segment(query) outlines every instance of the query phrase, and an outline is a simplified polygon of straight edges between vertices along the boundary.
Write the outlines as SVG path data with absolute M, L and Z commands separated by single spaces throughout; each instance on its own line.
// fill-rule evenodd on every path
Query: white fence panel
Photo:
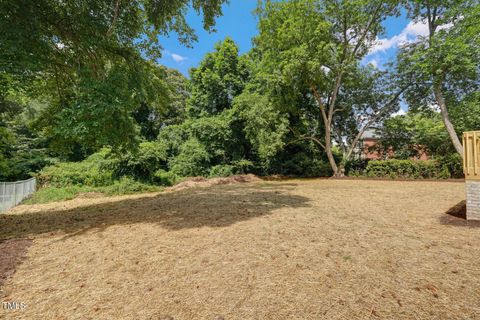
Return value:
M 36 188 L 36 178 L 32 178 L 27 180 L 14 182 L 0 182 L 0 212 L 5 211 L 17 205 L 26 198 L 35 192 Z

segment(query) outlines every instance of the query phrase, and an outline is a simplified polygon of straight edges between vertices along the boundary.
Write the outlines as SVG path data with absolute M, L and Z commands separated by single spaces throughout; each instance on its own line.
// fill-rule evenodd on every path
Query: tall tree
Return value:
M 152 104 L 162 100 L 166 95 L 164 76 L 157 71 L 152 62 L 160 56 L 162 49 L 158 37 L 174 30 L 183 44 L 190 45 L 196 40 L 194 31 L 185 20 L 186 11 L 190 7 L 203 14 L 205 29 L 212 30 L 215 18 L 221 14 L 221 6 L 227 0 L 175 0 L 167 1 L 145 0 L 130 1 L 116 0 L 87 0 L 71 1 L 49 0 L 30 1 L 26 0 L 6 0 L 0 2 L 0 98 L 12 91 L 24 90 L 25 94 L 48 101 L 49 106 L 44 117 L 46 130 L 57 144 L 67 147 L 78 143 L 93 148 L 104 145 L 124 147 L 134 144 L 136 134 L 132 111 L 142 103 Z M 12 81 L 1 81 L 10 77 Z
M 168 93 L 164 100 L 150 104 L 143 103 L 134 111 L 133 115 L 137 123 L 140 127 L 140 133 L 142 137 L 150 141 L 152 141 L 156 139 L 161 128 L 170 125 L 181 124 L 186 118 L 186 104 L 190 95 L 188 89 L 188 80 L 177 70 L 165 68 L 166 77 L 165 80 L 167 85 Z
M 439 113 L 433 112 L 427 115 L 420 113 L 414 113 L 410 111 L 408 113 L 386 119 L 380 129 L 380 135 L 378 143 L 375 147 L 385 158 L 390 157 L 401 159 L 409 159 L 413 157 L 419 157 L 426 153 L 429 157 L 444 156 L 455 152 L 451 143 L 449 143 L 449 138 Z
M 307 87 L 312 99 L 316 102 L 324 129 L 324 135 L 321 140 L 317 138 L 314 139 L 325 151 L 335 176 L 343 174 L 343 170 L 338 166 L 333 153 L 334 128 L 336 115 L 343 111 L 339 98 L 341 94 L 347 94 L 347 82 L 353 82 L 359 68 L 359 63 L 373 45 L 377 37 L 383 30 L 381 22 L 388 16 L 396 13 L 397 6 L 395 1 L 329 0 L 325 1 L 307 0 L 294 0 L 283 2 L 265 1 L 258 11 L 260 19 L 259 26 L 260 34 L 256 40 L 257 45 L 262 53 L 263 74 L 272 89 L 287 84 L 295 91 Z M 395 93 L 391 102 L 383 106 L 389 109 L 399 96 Z M 363 124 L 356 122 L 356 130 L 363 130 Z M 366 122 L 367 127 L 372 122 Z
M 198 68 L 194 68 L 190 71 L 191 79 L 190 85 L 191 91 L 191 97 L 188 103 L 188 109 L 191 116 L 198 117 L 204 115 L 213 115 L 222 112 L 223 110 L 231 108 L 233 99 L 241 93 L 248 77 L 248 69 L 244 58 L 239 57 L 239 50 L 237 45 L 231 38 L 227 37 L 224 41 L 216 44 L 215 51 L 207 54 L 201 62 Z
M 479 90 L 480 52 L 480 4 L 476 1 L 451 0 L 445 1 L 415 0 L 406 2 L 410 18 L 419 23 L 426 24 L 428 31 L 427 36 L 421 37 L 415 42 L 404 47 L 399 56 L 399 71 L 409 80 L 415 78 L 415 85 L 407 95 L 412 108 L 438 106 L 441 112 L 443 122 L 450 138 L 457 152 L 463 156 L 463 148 L 450 116 L 450 112 L 459 112 L 454 109 L 466 99 Z

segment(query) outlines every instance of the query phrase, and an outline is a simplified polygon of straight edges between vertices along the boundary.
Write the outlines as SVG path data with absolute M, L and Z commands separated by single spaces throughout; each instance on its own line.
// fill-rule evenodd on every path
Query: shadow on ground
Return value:
M 10 240 L 0 241 L 0 299 L 4 294 L 1 288 L 4 282 L 15 272 L 17 265 L 21 264 L 24 259 L 27 252 L 33 241 L 29 239 L 12 239 Z
M 466 202 L 464 199 L 454 206 L 449 209 L 445 214 L 440 217 L 440 223 L 444 225 L 460 226 L 476 228 L 480 227 L 480 221 L 468 221 L 466 215 Z
M 308 198 L 290 194 L 286 191 L 293 186 L 277 186 L 276 190 L 261 185 L 246 185 L 218 186 L 216 187 L 192 189 L 171 193 L 164 193 L 152 196 L 121 200 L 60 210 L 51 210 L 39 212 L 28 212 L 21 214 L 8 214 L 0 216 L 0 239 L 22 238 L 50 232 L 64 232 L 71 235 L 82 233 L 92 229 L 103 229 L 112 225 L 142 223 L 155 223 L 172 230 L 176 230 L 188 228 L 213 227 L 225 227 L 235 223 L 270 214 L 277 209 L 287 207 L 309 207 Z

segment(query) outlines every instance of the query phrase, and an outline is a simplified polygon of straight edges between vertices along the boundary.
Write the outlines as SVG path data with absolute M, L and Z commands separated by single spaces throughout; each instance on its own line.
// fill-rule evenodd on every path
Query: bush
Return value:
M 152 182 L 155 178 L 155 172 L 161 168 L 167 168 L 167 146 L 159 142 L 142 142 L 137 150 L 127 153 L 112 161 L 109 166 L 113 171 L 115 177 L 119 177 L 128 176 L 143 181 Z
M 316 156 L 303 152 L 299 152 L 292 154 L 286 153 L 277 159 L 275 163 L 271 166 L 269 173 L 278 174 L 289 176 L 310 177 L 323 177 L 332 175 L 332 171 L 329 163 L 320 159 L 314 157 Z
M 210 170 L 209 176 L 212 177 L 227 177 L 235 174 L 234 171 L 235 171 L 235 167 L 231 165 L 215 165 L 217 166 L 213 166 Z
M 368 164 L 369 160 L 365 159 L 355 159 L 347 162 L 345 166 L 345 174 L 348 176 L 357 176 L 362 175 L 363 171 L 364 173 Z
M 254 165 L 254 164 L 252 161 L 244 159 L 243 159 L 241 160 L 240 160 L 232 162 L 232 166 L 234 167 L 234 173 L 237 174 L 244 174 L 252 172 Z
M 158 142 L 166 146 L 168 156 L 175 156 L 179 154 L 181 145 L 188 140 L 189 134 L 188 130 L 186 125 L 171 125 L 161 129 L 157 139 L 157 143 Z
M 125 177 L 114 182 L 110 185 L 101 187 L 83 186 L 75 185 L 63 187 L 53 187 L 51 186 L 42 188 L 35 193 L 24 202 L 28 204 L 47 203 L 51 202 L 69 200 L 73 199 L 79 195 L 85 193 L 95 192 L 110 196 L 115 195 L 132 194 L 136 193 L 160 191 L 161 188 L 136 181 L 130 178 Z
M 162 169 L 160 169 L 155 172 L 154 177 L 154 182 L 160 185 L 168 186 L 172 186 L 173 185 L 178 181 L 178 177 L 173 173 L 172 172 L 168 172 Z
M 52 202 L 70 200 L 74 198 L 81 193 L 93 192 L 94 188 L 92 187 L 70 186 L 66 187 L 49 187 L 41 188 L 23 203 L 30 204 L 48 203 Z
M 429 179 L 430 178 L 445 178 L 445 172 L 443 172 L 436 161 L 430 160 L 400 160 L 393 159 L 389 160 L 373 160 L 368 163 L 365 172 L 368 177 L 388 177 L 393 179 L 396 178 L 412 178 L 416 179 L 423 178 Z
M 122 177 L 121 179 L 116 181 L 112 184 L 104 187 L 102 187 L 94 191 L 103 193 L 106 195 L 118 195 L 139 193 L 146 192 L 152 192 L 161 190 L 158 187 L 140 182 L 128 177 Z
M 459 154 L 455 153 L 453 153 L 448 155 L 440 157 L 437 158 L 437 161 L 440 167 L 444 168 L 449 173 L 449 177 L 454 178 L 463 178 L 464 176 L 463 169 L 462 158 Z
M 63 187 L 76 185 L 83 186 L 104 186 L 112 184 L 114 180 L 112 170 L 107 169 L 109 161 L 107 158 L 109 152 L 108 148 L 92 155 L 82 162 L 65 162 L 46 167 L 37 174 L 38 181 L 41 186 Z
M 253 167 L 253 163 L 248 160 L 243 159 L 241 160 L 232 162 L 231 164 L 223 164 L 214 166 L 210 168 L 209 177 L 227 177 L 232 175 L 249 173 Z
M 181 177 L 196 176 L 203 176 L 207 175 L 210 159 L 210 155 L 202 144 L 196 139 L 188 139 L 180 148 L 180 152 L 178 156 L 172 159 L 169 163 L 170 171 L 177 176 Z
M 187 122 L 191 138 L 197 139 L 201 144 L 205 146 L 206 151 L 210 154 L 212 160 L 219 162 L 226 162 L 236 153 L 238 153 L 238 149 L 242 147 L 234 139 L 232 130 L 230 126 L 230 120 L 227 114 L 223 113 L 216 116 L 194 119 Z

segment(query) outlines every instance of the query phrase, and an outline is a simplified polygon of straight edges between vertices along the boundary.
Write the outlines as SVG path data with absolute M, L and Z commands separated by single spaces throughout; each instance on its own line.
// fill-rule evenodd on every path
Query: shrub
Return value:
M 167 152 L 168 156 L 175 156 L 180 153 L 180 147 L 184 142 L 188 140 L 189 134 L 188 130 L 186 125 L 171 125 L 161 129 L 158 137 L 156 141 L 164 145 L 165 145 Z
M 242 147 L 234 141 L 232 130 L 230 127 L 230 120 L 228 116 L 222 113 L 221 115 L 190 120 L 187 124 L 190 132 L 190 137 L 198 140 L 205 148 L 210 155 L 212 159 L 216 159 L 219 162 L 226 162 L 234 153 L 238 152 L 237 149 Z
M 298 152 L 293 154 L 286 153 L 278 158 L 269 171 L 270 173 L 279 174 L 290 176 L 311 177 L 317 177 L 332 176 L 332 171 L 328 162 L 319 159 L 312 155 L 305 152 Z
M 234 166 L 234 173 L 237 174 L 244 174 L 249 173 L 253 170 L 254 164 L 252 161 L 244 159 L 243 159 L 236 161 L 232 162 L 233 168 Z
M 160 189 L 158 187 L 140 182 L 133 179 L 129 177 L 122 177 L 121 179 L 116 181 L 112 184 L 104 187 L 102 187 L 94 191 L 103 193 L 106 195 L 118 195 L 138 193 L 147 192 L 159 191 Z
M 205 147 L 196 139 L 188 139 L 180 148 L 180 152 L 178 156 L 170 160 L 169 165 L 171 172 L 177 176 L 182 177 L 205 175 L 208 173 L 208 169 L 210 160 L 210 156 Z
M 23 203 L 30 204 L 48 203 L 52 202 L 69 200 L 74 199 L 77 195 L 81 193 L 92 192 L 94 188 L 92 187 L 71 186 L 65 187 L 53 187 L 49 187 L 41 188 Z
M 210 170 L 209 176 L 212 177 L 227 177 L 233 175 L 234 175 L 235 167 L 231 165 L 215 165 L 217 166 L 213 166 Z
M 112 161 L 109 166 L 113 171 L 115 176 L 118 177 L 128 176 L 139 180 L 152 182 L 155 178 L 154 175 L 156 171 L 167 166 L 167 146 L 159 142 L 142 142 L 137 150 L 127 153 Z
M 113 174 L 112 170 L 107 169 L 107 163 L 110 161 L 106 159 L 109 152 L 108 148 L 92 155 L 83 161 L 81 162 L 65 162 L 46 167 L 37 174 L 38 181 L 41 186 L 47 186 L 62 187 L 75 185 L 88 186 L 105 186 L 113 183 Z
M 250 172 L 254 164 L 248 160 L 243 159 L 241 160 L 232 162 L 231 164 L 223 164 L 214 166 L 210 168 L 209 177 L 225 177 L 238 174 L 245 174 Z
M 392 159 L 390 160 L 373 160 L 368 163 L 365 171 L 367 176 L 376 177 L 403 178 L 444 178 L 444 171 L 442 174 L 442 170 L 439 170 L 438 163 L 432 160 L 402 160 Z
M 168 172 L 162 169 L 160 169 L 155 172 L 154 177 L 154 182 L 160 185 L 168 186 L 172 186 L 173 185 L 178 181 L 178 177 L 173 173 L 172 172 Z
M 462 158 L 459 154 L 455 153 L 453 153 L 448 155 L 440 157 L 437 158 L 437 163 L 438 161 L 440 167 L 445 168 L 448 172 L 451 178 L 463 178 L 464 176 L 463 169 Z
M 35 193 L 24 202 L 28 204 L 47 203 L 51 202 L 69 200 L 73 199 L 81 194 L 93 192 L 111 196 L 112 195 L 134 194 L 136 193 L 160 191 L 161 188 L 136 181 L 130 178 L 125 177 L 107 186 L 98 187 L 74 185 L 63 187 L 56 187 L 50 186 L 42 188 Z
M 355 159 L 347 162 L 345 166 L 345 174 L 349 176 L 357 176 L 362 175 L 363 171 L 364 173 L 368 164 L 369 160 L 363 159 Z

